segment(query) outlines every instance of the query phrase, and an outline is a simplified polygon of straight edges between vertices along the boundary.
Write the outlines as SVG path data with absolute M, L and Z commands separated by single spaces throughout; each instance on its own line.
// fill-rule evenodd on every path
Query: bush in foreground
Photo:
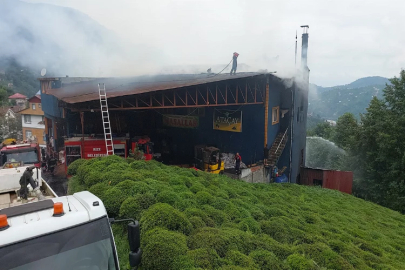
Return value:
M 140 269 L 279 269 L 405 269 L 405 217 L 396 212 L 336 191 L 288 184 L 250 184 L 222 176 L 186 169 L 165 166 L 157 162 L 132 160 L 128 162 L 118 157 L 111 156 L 72 163 L 73 167 L 69 171 L 73 176 L 69 181 L 69 194 L 83 190 L 88 190 L 102 199 L 110 217 L 134 218 L 141 221 L 143 264 Z M 127 269 L 128 244 L 126 239 L 125 226 L 114 225 L 113 230 L 122 269 Z

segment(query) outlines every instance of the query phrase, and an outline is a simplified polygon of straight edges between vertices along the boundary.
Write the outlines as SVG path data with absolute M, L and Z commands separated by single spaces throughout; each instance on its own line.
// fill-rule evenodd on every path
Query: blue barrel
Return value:
M 288 177 L 284 174 L 280 176 L 275 178 L 275 183 L 288 183 Z

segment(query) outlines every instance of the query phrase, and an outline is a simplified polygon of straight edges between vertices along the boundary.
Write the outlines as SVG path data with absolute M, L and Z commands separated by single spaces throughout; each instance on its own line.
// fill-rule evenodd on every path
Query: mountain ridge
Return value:
M 341 85 L 329 87 L 322 87 L 312 84 L 310 86 L 308 102 L 308 112 L 309 116 L 316 116 L 320 118 L 331 120 L 337 120 L 342 115 L 347 112 L 353 113 L 358 120 L 360 119 L 360 114 L 365 113 L 371 99 L 375 96 L 378 98 L 382 97 L 385 86 L 390 83 L 389 79 L 381 76 L 371 76 L 360 78 L 347 85 Z

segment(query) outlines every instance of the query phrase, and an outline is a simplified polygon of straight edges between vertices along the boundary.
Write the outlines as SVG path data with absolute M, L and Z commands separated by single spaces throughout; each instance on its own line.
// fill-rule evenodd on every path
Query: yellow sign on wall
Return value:
M 242 132 L 242 111 L 217 110 L 215 110 L 213 116 L 213 128 L 214 130 L 218 130 L 234 132 Z

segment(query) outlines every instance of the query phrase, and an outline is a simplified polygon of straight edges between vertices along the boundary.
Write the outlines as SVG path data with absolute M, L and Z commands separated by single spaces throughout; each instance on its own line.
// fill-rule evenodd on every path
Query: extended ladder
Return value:
M 101 111 L 104 133 L 106 148 L 106 154 L 109 155 L 114 155 L 114 150 L 112 137 L 112 133 L 109 115 L 107 100 L 105 85 L 104 83 L 99 83 L 98 86 L 99 90 L 99 94 Z

